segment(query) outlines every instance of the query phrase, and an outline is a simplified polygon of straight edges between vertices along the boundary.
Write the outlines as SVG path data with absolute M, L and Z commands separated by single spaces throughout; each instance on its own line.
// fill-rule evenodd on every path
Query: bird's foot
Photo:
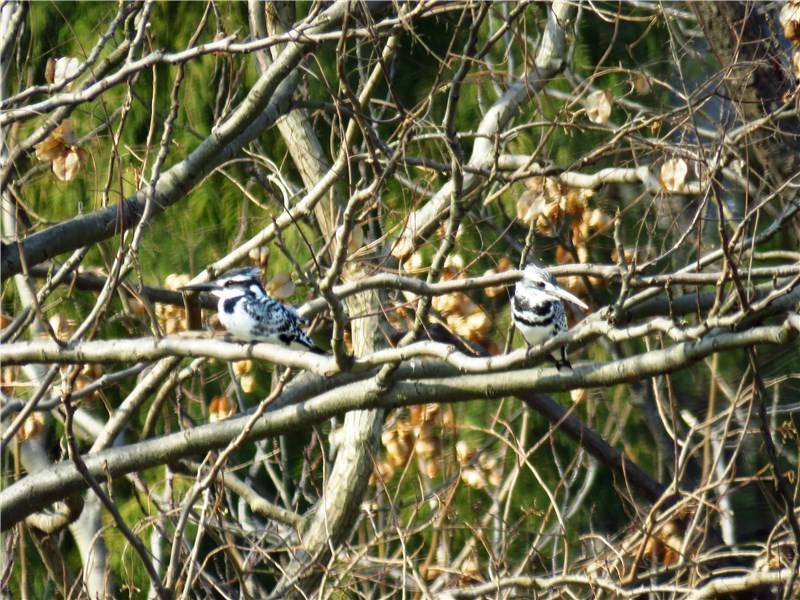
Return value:
M 570 362 L 566 359 L 560 360 L 553 359 L 554 364 L 558 371 L 560 372 L 564 369 L 568 370 L 572 370 L 572 366 Z

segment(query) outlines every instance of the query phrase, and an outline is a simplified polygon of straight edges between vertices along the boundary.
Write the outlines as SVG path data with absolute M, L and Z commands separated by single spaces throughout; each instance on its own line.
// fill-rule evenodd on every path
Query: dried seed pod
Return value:
M 51 161 L 51 169 L 55 177 L 61 181 L 67 182 L 73 180 L 80 170 L 81 162 L 87 155 L 86 151 L 80 148 L 74 146 L 66 149 L 64 153 L 58 156 Z
M 399 437 L 409 440 L 413 438 L 412 437 L 414 427 L 411 422 L 403 419 L 398 420 L 395 426 L 395 434 Z
M 487 313 L 482 310 L 478 310 L 470 314 L 466 319 L 466 326 L 469 332 L 466 337 L 472 341 L 479 343 L 485 342 L 492 328 L 492 322 Z
M 564 213 L 577 219 L 581 219 L 588 206 L 588 201 L 593 195 L 593 190 L 564 186 L 563 203 L 563 207 Z
M 58 126 L 57 126 L 45 140 L 35 146 L 36 158 L 42 161 L 52 160 L 65 152 L 65 147 L 73 145 L 77 143 L 77 138 L 72 129 L 72 123 L 70 119 L 66 119 Z
M 412 406 L 410 410 L 410 425 L 418 426 L 435 421 L 441 410 L 439 404 L 429 403 L 428 404 Z
M 446 257 L 444 267 L 441 278 L 443 281 L 450 280 L 460 277 L 464 271 L 465 263 L 463 256 L 459 254 L 451 254 Z
M 796 0 L 789 0 L 782 8 L 779 15 L 779 20 L 784 30 L 784 35 L 786 39 L 796 46 L 800 46 L 800 1 Z
M 422 271 L 426 268 L 425 265 L 425 261 L 421 253 L 418 251 L 410 255 L 410 256 L 402 265 L 403 270 L 408 273 L 417 273 Z
M 487 473 L 487 477 L 489 485 L 496 488 L 500 486 L 503 482 L 500 468 L 498 467 Z
M 570 396 L 573 403 L 577 403 L 584 402 L 588 399 L 588 392 L 586 388 L 578 388 L 570 390 Z
M 81 372 L 84 375 L 92 379 L 96 379 L 102 376 L 104 371 L 102 365 L 98 363 L 89 363 L 84 366 Z
M 169 317 L 164 323 L 163 327 L 166 334 L 170 335 L 184 330 L 184 324 L 183 319 L 173 317 Z
M 226 331 L 224 327 L 220 321 L 217 313 L 216 312 L 208 319 L 208 323 L 213 331 Z
M 668 192 L 679 192 L 683 189 L 688 173 L 688 166 L 685 160 L 681 158 L 674 158 L 666 161 L 661 167 L 659 174 L 659 180 L 663 189 Z
M 184 308 L 166 304 L 155 304 L 155 314 L 161 328 L 167 335 L 173 334 L 182 331 L 186 330 L 185 315 Z M 183 286 L 188 285 L 191 277 L 187 274 L 180 274 L 173 273 L 166 276 L 164 282 L 164 288 L 176 291 Z
M 74 387 L 76 391 L 82 390 L 91 384 L 103 374 L 103 369 L 101 364 L 92 363 L 83 366 L 78 377 L 76 378 Z M 97 400 L 99 396 L 98 390 L 82 398 L 83 401 L 90 402 Z
M 578 257 L 578 262 L 584 264 L 589 262 L 589 254 L 588 245 L 584 242 L 577 244 L 575 244 L 577 257 Z
M 461 480 L 469 487 L 476 489 L 481 489 L 485 488 L 486 482 L 482 473 L 477 468 L 468 468 L 461 471 Z
M 416 453 L 426 458 L 431 458 L 438 455 L 440 446 L 437 439 L 428 439 L 418 438 L 415 442 L 414 448 Z
M 540 194 L 536 194 L 529 192 L 525 192 L 517 199 L 517 218 L 523 223 L 527 225 L 536 222 L 545 211 L 547 202 L 544 196 Z
M 398 467 L 405 464 L 410 454 L 410 447 L 408 446 L 401 440 L 395 438 L 385 443 L 384 443 L 387 459 L 393 466 Z
M 599 208 L 594 208 L 588 215 L 588 219 L 584 219 L 587 223 L 589 228 L 596 231 L 601 231 L 610 226 L 613 222 L 613 218 Z
M 483 579 L 480 573 L 479 565 L 473 553 L 471 554 L 463 561 L 461 569 L 461 583 L 465 584 L 473 582 L 481 582 Z
M 364 243 L 364 233 L 363 229 L 360 224 L 355 224 L 353 228 L 350 233 L 348 241 L 348 253 L 352 254 L 359 250 L 363 247 Z
M 68 319 L 59 314 L 54 314 L 48 321 L 57 338 L 63 340 L 69 337 L 75 329 L 76 323 L 73 319 Z M 43 333 L 42 337 L 46 339 L 49 337 L 47 333 Z
M 633 249 L 624 249 L 623 255 L 624 262 L 628 264 L 632 264 L 634 260 L 638 260 L 637 252 Z M 619 256 L 618 252 L 616 248 L 611 251 L 610 257 L 613 262 L 618 263 L 619 261 Z
M 497 272 L 505 272 L 511 269 L 515 268 L 516 265 L 507 257 L 503 256 L 499 260 L 497 264 Z
M 36 157 L 41 161 L 50 161 L 52 171 L 60 181 L 70 181 L 78 173 L 81 162 L 87 155 L 85 151 L 77 146 L 77 136 L 73 133 L 71 119 L 65 119 L 59 126 L 55 128 L 45 140 L 35 146 Z
M 251 261 L 255 264 L 259 266 L 263 270 L 268 266 L 270 255 L 270 250 L 268 246 L 262 246 L 251 249 L 248 255 Z
M 481 468 L 485 471 L 490 471 L 498 467 L 499 462 L 497 458 L 486 453 L 482 453 L 478 458 L 478 463 Z
M 269 295 L 276 299 L 281 300 L 287 299 L 293 295 L 295 291 L 295 285 L 292 281 L 289 273 L 281 272 L 277 272 L 270 280 L 265 287 L 265 289 Z
M 225 395 L 213 397 L 209 404 L 209 423 L 217 422 L 228 418 L 236 413 L 236 405 Z
M 586 111 L 588 119 L 593 123 L 604 125 L 608 123 L 612 109 L 613 96 L 608 90 L 598 90 L 588 95 L 585 102 Z
M 467 323 L 466 318 L 460 314 L 452 314 L 447 317 L 446 323 L 449 329 L 456 335 L 464 338 L 468 338 L 471 332 L 471 330 Z
M 484 346 L 488 354 L 492 356 L 497 356 L 503 354 L 503 349 L 500 344 L 495 341 L 489 340 Z
M 349 329 L 344 331 L 343 336 L 343 341 L 346 348 L 348 352 L 353 353 L 352 333 Z
M 437 460 L 425 460 L 425 471 L 428 477 L 432 479 L 438 477 L 441 473 L 441 469 Z
M 4 393 L 9 394 L 13 394 L 16 383 L 19 373 L 19 366 L 5 366 L 0 369 L 0 389 Z
M 41 412 L 32 412 L 25 420 L 17 432 L 17 438 L 23 442 L 38 437 L 44 431 L 44 418 Z
M 445 315 L 459 312 L 464 304 L 466 298 L 468 302 L 468 298 L 461 292 L 453 292 L 448 294 L 436 296 L 433 297 L 431 305 L 433 309 Z
M 134 317 L 142 318 L 147 315 L 147 311 L 144 303 L 140 299 L 135 297 L 131 297 L 128 302 L 129 307 Z
M 256 386 L 256 380 L 255 375 L 251 373 L 247 373 L 242 375 L 239 380 L 239 384 L 241 388 L 244 393 L 251 393 L 255 390 Z
M 573 258 L 571 254 L 564 247 L 559 244 L 555 250 L 555 260 L 556 264 L 569 264 L 573 262 Z
M 77 74 L 81 62 L 78 58 L 72 57 L 62 57 L 55 59 L 51 58 L 47 60 L 45 75 L 48 82 L 58 85 Z
M 582 277 L 578 276 L 570 276 L 562 280 L 564 281 L 559 281 L 559 285 L 571 293 L 579 297 L 586 295 L 587 291 L 586 285 Z
M 369 485 L 374 486 L 380 483 L 385 483 L 389 481 L 393 478 L 395 470 L 393 466 L 386 461 L 381 461 L 376 464 L 372 474 L 371 475 L 369 481 Z
M 398 239 L 391 252 L 391 255 L 396 258 L 401 262 L 409 257 L 414 252 L 413 235 L 404 234 Z
M 632 82 L 634 90 L 638 95 L 645 95 L 651 92 L 652 87 L 649 78 L 644 74 L 639 73 L 634 76 Z
M 502 295 L 505 291 L 505 286 L 502 285 L 498 286 L 493 286 L 484 288 L 484 293 L 487 297 L 491 298 L 495 298 Z M 484 272 L 484 276 L 490 276 L 495 274 L 499 272 L 494 269 L 490 269 Z
M 474 455 L 475 451 L 471 448 L 467 442 L 463 440 L 458 440 L 455 445 L 456 455 L 458 461 L 460 465 L 464 465 L 468 463 Z
M 384 446 L 393 441 L 396 435 L 395 431 L 391 429 L 387 429 L 382 432 L 381 437 L 381 441 Z
M 246 359 L 234 362 L 233 361 L 232 367 L 234 372 L 237 376 L 240 375 L 251 372 L 253 364 L 251 359 Z
M 176 291 L 180 288 L 184 286 L 188 285 L 191 279 L 188 274 L 181 274 L 171 273 L 165 278 L 164 287 L 170 290 Z

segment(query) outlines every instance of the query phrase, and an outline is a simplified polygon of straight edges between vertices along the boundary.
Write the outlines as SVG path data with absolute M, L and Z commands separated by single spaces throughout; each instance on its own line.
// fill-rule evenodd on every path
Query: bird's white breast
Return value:
M 220 322 L 230 334 L 239 339 L 245 341 L 257 341 L 253 334 L 254 327 L 258 324 L 244 309 L 244 299 L 240 299 L 234 306 L 233 312 L 227 312 L 223 309 L 226 299 L 222 298 L 218 304 L 218 313 Z
M 549 324 L 544 326 L 531 326 L 518 321 L 515 324 L 526 341 L 530 346 L 535 346 L 543 343 L 553 336 L 553 325 Z

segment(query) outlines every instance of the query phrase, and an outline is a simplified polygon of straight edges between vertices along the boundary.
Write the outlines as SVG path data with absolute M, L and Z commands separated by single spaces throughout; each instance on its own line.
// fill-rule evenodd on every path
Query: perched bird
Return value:
M 563 299 L 587 311 L 589 307 L 578 298 L 557 285 L 553 277 L 543 269 L 533 264 L 528 264 L 523 272 L 523 278 L 516 283 L 512 304 L 512 313 L 514 322 L 529 346 L 538 346 L 568 329 Z M 562 367 L 571 368 L 566 352 L 566 348 L 562 346 L 559 351 L 553 351 L 552 356 L 558 369 Z
M 191 291 L 207 291 L 219 298 L 217 309 L 220 321 L 227 331 L 240 340 L 252 342 L 267 342 L 310 351 L 321 354 L 325 354 L 299 326 L 308 323 L 296 310 L 273 299 L 267 294 L 260 282 L 258 268 L 245 268 L 235 270 L 216 280 L 210 282 L 185 286 L 180 290 Z

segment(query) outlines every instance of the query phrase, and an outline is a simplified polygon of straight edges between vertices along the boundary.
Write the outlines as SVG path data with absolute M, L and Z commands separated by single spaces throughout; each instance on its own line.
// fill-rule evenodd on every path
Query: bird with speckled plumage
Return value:
M 264 289 L 259 279 L 259 270 L 255 268 L 245 268 L 233 271 L 211 282 L 188 285 L 180 289 L 187 291 L 207 291 L 218 298 L 218 315 L 221 323 L 230 334 L 240 340 L 248 342 L 264 342 L 325 354 L 299 326 L 308 322 L 294 309 L 270 297 Z
M 544 343 L 568 329 L 565 310 L 562 300 L 573 303 L 584 310 L 588 310 L 588 306 L 578 298 L 557 285 L 553 277 L 545 269 L 529 263 L 523 271 L 523 278 L 517 282 L 512 300 L 512 314 L 515 325 L 529 346 L 536 346 Z M 557 368 L 572 368 L 566 353 L 566 347 L 562 346 L 559 350 L 553 352 L 552 356 Z

